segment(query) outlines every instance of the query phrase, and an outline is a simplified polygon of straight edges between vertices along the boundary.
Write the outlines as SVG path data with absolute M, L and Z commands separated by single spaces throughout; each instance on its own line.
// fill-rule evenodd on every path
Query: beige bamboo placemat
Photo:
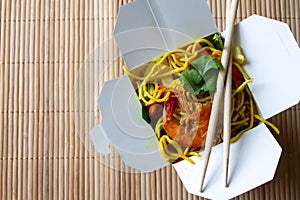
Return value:
M 98 156 L 94 151 L 88 136 L 91 127 L 101 119 L 97 107 L 96 98 L 104 81 L 120 76 L 122 63 L 117 50 L 110 40 L 118 11 L 119 6 L 126 4 L 127 0 L 79 0 L 69 1 L 1 0 L 0 5 L 0 176 L 0 199 L 110 199 L 164 199 L 203 199 L 187 193 L 173 168 L 170 166 L 149 174 L 140 174 L 123 165 L 117 156 L 113 159 L 109 157 Z M 270 119 L 281 129 L 281 134 L 275 137 L 283 149 L 282 156 L 274 180 L 240 196 L 235 199 L 300 199 L 300 104 Z M 262 15 L 288 23 L 296 39 L 300 44 L 300 0 L 243 0 L 237 15 L 239 21 L 253 14 Z M 223 31 L 225 19 L 225 0 L 208 0 L 218 27 Z M 101 51 L 99 44 L 109 47 L 107 51 Z

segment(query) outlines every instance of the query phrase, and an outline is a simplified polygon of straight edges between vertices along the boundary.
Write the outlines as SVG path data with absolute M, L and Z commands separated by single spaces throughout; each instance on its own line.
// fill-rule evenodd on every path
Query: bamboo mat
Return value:
M 0 199 L 99 199 L 103 200 L 128 199 L 164 200 L 203 199 L 186 192 L 174 169 L 170 166 L 149 174 L 140 174 L 125 166 L 116 154 L 110 157 L 96 155 L 89 139 L 89 131 L 101 118 L 96 101 L 104 81 L 123 75 L 121 68 L 123 62 L 111 37 L 119 6 L 126 4 L 127 0 L 78 0 L 70 1 L 46 0 L 42 1 L 28 0 L 1 0 L 0 5 L 0 176 Z M 281 129 L 281 135 L 275 136 L 283 149 L 278 169 L 272 181 L 242 195 L 234 199 L 300 199 L 300 104 L 270 119 Z M 238 21 L 254 14 L 262 15 L 288 23 L 296 39 L 300 44 L 300 0 L 246 0 L 241 2 L 238 14 Z M 218 27 L 223 30 L 225 22 L 225 0 L 208 0 L 209 4 Z

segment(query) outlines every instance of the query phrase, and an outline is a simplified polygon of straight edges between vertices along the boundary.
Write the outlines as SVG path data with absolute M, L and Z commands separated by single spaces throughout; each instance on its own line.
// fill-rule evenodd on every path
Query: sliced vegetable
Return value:
M 246 61 L 246 59 L 243 53 L 243 51 L 241 47 L 239 46 L 233 46 L 232 49 L 233 61 L 237 62 L 238 64 L 243 65 Z
M 212 39 L 212 42 L 215 48 L 219 50 L 222 50 L 224 48 L 222 39 L 220 35 L 219 34 L 215 34 Z

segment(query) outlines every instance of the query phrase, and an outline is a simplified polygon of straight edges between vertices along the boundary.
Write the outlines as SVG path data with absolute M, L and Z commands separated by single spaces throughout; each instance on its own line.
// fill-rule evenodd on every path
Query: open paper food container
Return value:
M 207 4 L 204 0 L 136 0 L 120 8 L 114 34 L 117 43 L 127 67 L 130 69 L 134 69 L 171 50 L 188 44 L 196 40 L 218 32 Z M 300 83 L 300 50 L 291 32 L 286 24 L 260 16 L 254 15 L 239 23 L 235 28 L 234 44 L 241 46 L 248 60 L 243 69 L 255 80 L 249 86 L 261 115 L 267 119 L 298 103 L 300 99 L 300 91 L 298 87 Z M 254 128 L 248 131 L 236 142 L 231 144 L 229 168 L 229 187 L 225 189 L 223 185 L 222 156 L 222 144 L 213 147 L 204 185 L 204 191 L 199 193 L 200 181 L 200 175 L 203 165 L 203 159 L 196 157 L 191 157 L 196 164 L 191 164 L 184 160 L 173 165 L 188 192 L 193 194 L 212 199 L 230 199 L 273 179 L 281 152 L 281 148 L 265 125 L 260 124 Z M 141 114 L 141 105 L 136 95 L 135 89 L 128 76 L 125 75 L 116 79 L 107 81 L 103 87 L 98 101 L 102 116 L 101 123 L 92 130 L 91 137 L 94 145 L 100 154 L 110 154 L 109 144 L 113 145 L 126 164 L 142 172 L 150 172 L 169 165 L 160 153 L 158 141 L 152 127 L 143 120 Z

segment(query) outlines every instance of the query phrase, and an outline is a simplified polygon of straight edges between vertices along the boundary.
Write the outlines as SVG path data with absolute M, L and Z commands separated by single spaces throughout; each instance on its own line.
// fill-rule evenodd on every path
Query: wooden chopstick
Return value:
M 200 192 L 204 191 L 203 190 L 203 185 L 211 152 L 212 147 L 217 124 L 218 122 L 218 116 L 222 99 L 225 79 L 227 71 L 227 67 L 230 59 L 232 43 L 232 37 L 234 29 L 234 26 L 239 0 L 232 0 L 230 11 L 229 18 L 226 29 L 227 29 L 225 38 L 224 49 L 222 55 L 221 62 L 223 66 L 223 68 L 220 72 L 218 76 L 217 85 L 217 89 L 214 95 L 214 99 L 213 101 L 211 114 L 208 128 L 204 154 L 204 165 L 202 173 L 200 178 Z
M 224 115 L 223 119 L 224 123 L 223 130 L 223 162 L 224 182 L 224 186 L 227 187 L 228 185 L 228 181 L 227 183 L 228 177 L 229 155 L 230 151 L 230 147 L 231 127 L 231 104 L 232 84 L 232 60 L 230 59 L 230 60 L 227 71 L 226 81 L 224 99 Z M 229 57 L 231 58 L 232 56 Z
M 224 125 L 223 130 L 223 162 L 224 182 L 224 186 L 227 187 L 228 185 L 228 171 L 229 161 L 230 147 L 231 127 L 231 105 L 232 79 L 232 52 L 229 57 L 229 63 L 227 67 L 227 72 L 225 88 L 224 101 L 224 112 L 223 121 Z M 231 0 L 227 0 L 226 5 L 226 24 L 228 23 L 230 10 Z

